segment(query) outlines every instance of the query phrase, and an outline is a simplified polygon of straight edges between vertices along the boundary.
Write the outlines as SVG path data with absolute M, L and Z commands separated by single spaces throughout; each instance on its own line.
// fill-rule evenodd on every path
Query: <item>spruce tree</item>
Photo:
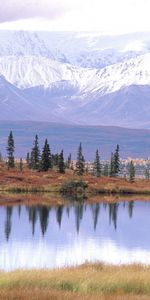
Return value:
M 114 176 L 117 176 L 119 174 L 120 170 L 120 162 L 119 149 L 119 145 L 117 145 L 114 155 Z
M 38 139 L 38 135 L 36 135 L 35 138 L 33 147 L 31 153 L 31 168 L 37 170 L 39 169 L 40 159 L 40 153 Z
M 135 178 L 135 169 L 133 161 L 131 159 L 131 161 L 129 165 L 129 180 L 130 182 L 134 182 Z
M 26 157 L 26 161 L 28 168 L 30 164 L 30 153 L 28 152 Z
M 76 171 L 77 175 L 78 175 L 80 176 L 84 174 L 85 168 L 85 162 L 84 157 L 82 153 L 82 146 L 81 142 L 78 149 L 77 158 L 76 167 Z
M 114 177 L 115 175 L 115 161 L 113 151 L 111 154 L 110 170 L 110 177 Z
M 8 168 L 13 168 L 15 167 L 14 156 L 14 152 L 15 148 L 14 144 L 14 140 L 12 131 L 10 131 L 10 133 L 8 137 L 7 147 L 8 163 Z
M 48 141 L 46 138 L 42 153 L 41 160 L 41 170 L 44 171 L 48 171 L 48 169 L 52 168 L 52 160 L 51 153 Z
M 98 177 L 102 176 L 101 175 L 101 169 L 100 158 L 98 148 L 96 151 L 96 155 L 94 163 L 94 175 L 96 175 Z
M 59 156 L 58 168 L 60 173 L 65 173 L 65 165 L 64 161 L 63 150 L 62 150 Z

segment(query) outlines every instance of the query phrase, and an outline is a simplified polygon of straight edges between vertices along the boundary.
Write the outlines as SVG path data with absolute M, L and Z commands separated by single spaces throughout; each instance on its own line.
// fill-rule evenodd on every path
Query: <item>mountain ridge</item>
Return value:
M 150 112 L 150 44 L 148 36 L 145 36 L 145 42 L 141 42 L 140 47 L 137 41 L 131 43 L 131 37 L 115 38 L 113 51 L 109 47 L 110 38 L 96 36 L 96 37 L 85 35 L 84 37 L 76 33 L 73 34 L 73 39 L 69 33 L 49 33 L 8 32 L 8 38 L 0 30 L 0 73 L 1 77 L 0 90 L 0 109 L 4 112 L 0 116 L 0 120 L 5 119 L 21 120 L 60 121 L 65 123 L 119 126 L 137 128 L 150 128 L 149 116 Z M 104 67 L 96 65 L 93 69 L 93 63 L 89 69 L 86 59 L 84 68 L 78 61 L 78 55 L 81 55 L 85 45 L 89 54 L 97 51 L 99 56 L 104 51 L 106 56 Z M 139 48 L 138 51 L 127 51 L 124 49 L 131 49 L 133 46 Z M 124 56 L 123 61 L 119 59 L 117 53 Z M 140 34 L 136 36 L 139 40 L 143 38 Z M 76 48 L 67 49 L 68 44 Z M 11 39 L 15 39 L 14 44 L 10 44 Z M 68 60 L 73 55 L 72 60 L 73 64 Z M 50 40 L 46 40 L 49 35 L 52 45 L 50 45 Z M 61 37 L 60 46 L 57 39 Z M 113 53 L 112 59 L 110 59 L 111 50 Z M 66 50 L 65 57 L 63 52 L 65 48 Z M 66 45 L 62 42 L 66 41 Z M 65 45 L 60 49 L 63 44 Z

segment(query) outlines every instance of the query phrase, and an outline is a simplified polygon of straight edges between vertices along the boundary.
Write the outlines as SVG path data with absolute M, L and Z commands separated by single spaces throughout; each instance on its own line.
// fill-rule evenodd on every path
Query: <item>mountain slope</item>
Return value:
M 0 120 L 21 120 L 50 121 L 76 124 L 107 125 L 113 125 L 138 128 L 150 128 L 150 123 L 149 119 L 150 111 L 150 41 L 148 35 L 135 34 L 134 39 L 132 35 L 120 37 L 111 38 L 112 44 L 110 49 L 110 38 L 96 34 L 92 36 L 87 33 L 81 34 L 77 33 L 69 34 L 71 33 L 21 32 L 7 32 L 0 31 L 0 109 L 3 113 L 0 116 Z
M 0 109 L 4 112 L 0 119 L 10 119 L 13 113 L 13 120 L 23 120 L 58 121 L 78 124 L 105 125 L 113 125 L 138 128 L 149 128 L 150 124 L 149 120 L 150 110 L 150 54 L 146 54 L 134 59 L 131 59 L 126 62 L 109 66 L 100 70 L 94 69 L 86 69 L 54 61 L 46 58 L 32 57 L 22 57 L 17 58 L 12 56 L 0 58 L 0 72 L 7 80 L 1 77 L 2 82 L 0 94 Z
M 69 64 L 65 64 L 49 59 L 41 57 L 31 56 L 24 56 L 16 57 L 14 56 L 0 57 L 0 73 L 10 82 L 16 86 L 22 88 L 28 88 L 38 86 L 43 86 L 47 88 L 53 83 L 63 81 L 69 81 L 75 86 L 79 87 L 80 92 L 84 93 L 88 92 L 105 94 L 116 91 L 120 89 L 125 86 L 129 86 L 133 84 L 140 85 L 150 85 L 150 53 L 147 54 L 142 55 L 134 59 L 131 59 L 123 63 L 116 64 L 100 69 L 101 70 L 94 69 L 77 67 Z

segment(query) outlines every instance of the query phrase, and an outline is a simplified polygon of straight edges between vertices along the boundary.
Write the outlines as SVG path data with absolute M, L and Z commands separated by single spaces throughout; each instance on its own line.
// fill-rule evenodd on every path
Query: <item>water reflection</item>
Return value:
M 149 238 L 150 218 L 150 202 L 131 202 L 109 203 L 111 204 L 103 203 L 87 204 L 86 202 L 67 204 L 67 206 L 61 205 L 54 207 L 43 205 L 30 206 L 0 207 L 0 269 L 9 270 L 19 268 L 26 268 L 59 267 L 91 261 L 99 260 L 112 263 L 120 263 L 139 262 L 150 263 L 150 242 Z
M 93 227 L 94 231 L 96 231 L 98 220 L 100 216 L 100 212 L 101 206 L 108 211 L 109 219 L 109 225 L 114 227 L 115 230 L 117 230 L 117 222 L 118 212 L 119 206 L 127 210 L 129 218 L 132 218 L 133 214 L 134 204 L 133 200 L 129 202 L 117 203 L 109 203 L 111 204 L 104 203 L 102 204 L 98 203 L 89 205 L 85 203 L 77 203 L 73 205 L 64 206 L 60 205 L 55 208 L 48 206 L 44 205 L 30 206 L 25 206 L 28 216 L 29 223 L 31 224 L 32 235 L 34 236 L 35 232 L 35 228 L 37 220 L 39 219 L 41 231 L 42 235 L 44 236 L 47 230 L 49 221 L 49 215 L 51 210 L 55 211 L 56 221 L 61 230 L 61 225 L 63 214 L 64 210 L 69 219 L 70 217 L 70 211 L 73 209 L 74 213 L 76 232 L 79 233 L 80 228 L 80 224 L 82 220 L 84 214 L 86 214 L 86 207 L 90 208 L 91 212 L 91 216 L 93 220 Z M 6 216 L 4 224 L 5 236 L 8 242 L 11 232 L 12 220 L 11 222 L 13 211 L 13 206 L 6 206 L 5 208 Z M 21 209 L 25 207 L 20 205 L 16 208 L 18 208 L 18 212 L 19 220 L 21 217 Z

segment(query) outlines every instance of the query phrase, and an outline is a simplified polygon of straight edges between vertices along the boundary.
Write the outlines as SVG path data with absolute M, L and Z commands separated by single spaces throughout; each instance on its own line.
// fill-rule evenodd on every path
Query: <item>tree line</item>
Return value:
M 82 143 L 80 143 L 78 149 L 77 153 L 77 157 L 75 165 L 73 164 L 71 152 L 65 162 L 63 148 L 60 153 L 53 154 L 47 139 L 46 137 L 42 150 L 40 152 L 38 135 L 36 134 L 33 142 L 33 146 L 30 152 L 27 153 L 26 159 L 26 163 L 29 169 L 46 172 L 53 168 L 57 168 L 58 172 L 65 173 L 65 169 L 71 169 L 75 171 L 77 175 L 81 176 L 85 173 L 88 173 L 86 162 L 83 154 Z M 115 151 L 111 153 L 111 158 L 109 163 L 102 164 L 100 157 L 99 151 L 97 148 L 95 155 L 95 159 L 93 163 L 93 174 L 97 177 L 106 176 L 115 177 L 119 175 L 120 171 L 120 150 L 119 145 L 117 145 Z M 12 131 L 10 131 L 7 142 L 7 163 L 8 169 L 15 167 L 15 159 L 14 155 L 15 149 L 15 144 L 13 135 Z M 129 166 L 129 177 L 130 181 L 134 181 L 135 175 L 135 168 L 132 160 Z M 19 167 L 21 172 L 23 168 L 23 161 L 20 157 Z

